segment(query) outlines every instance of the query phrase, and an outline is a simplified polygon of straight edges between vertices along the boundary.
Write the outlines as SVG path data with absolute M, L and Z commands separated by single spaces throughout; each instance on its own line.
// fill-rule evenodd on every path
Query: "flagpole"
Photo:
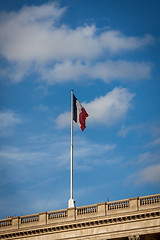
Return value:
M 68 207 L 70 208 L 75 207 L 75 202 L 73 198 L 73 90 L 71 90 L 71 154 L 70 158 L 71 156 L 70 163 L 70 198 L 68 202 Z

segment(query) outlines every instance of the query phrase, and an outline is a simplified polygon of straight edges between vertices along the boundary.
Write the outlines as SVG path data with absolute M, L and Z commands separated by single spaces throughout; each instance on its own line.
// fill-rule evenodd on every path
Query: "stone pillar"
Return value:
M 133 236 L 129 236 L 128 239 L 131 240 L 140 240 L 140 235 L 131 235 Z
M 98 216 L 105 216 L 106 214 L 106 203 L 105 202 L 103 203 L 99 203 L 98 206 Z
M 68 208 L 68 220 L 76 220 L 76 208 Z
M 134 198 L 130 198 L 129 201 L 129 207 L 131 211 L 135 211 L 139 210 L 138 207 L 138 198 L 136 197 Z
M 39 216 L 39 222 L 41 225 L 46 224 L 47 224 L 47 212 L 42 212 L 44 213 L 40 213 Z
M 12 220 L 12 227 L 16 229 L 20 228 L 19 227 L 19 217 L 13 217 Z

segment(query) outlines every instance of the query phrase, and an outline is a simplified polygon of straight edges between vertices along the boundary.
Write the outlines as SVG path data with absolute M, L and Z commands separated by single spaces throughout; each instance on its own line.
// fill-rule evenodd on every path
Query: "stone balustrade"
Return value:
M 160 194 L 156 194 L 156 195 L 141 197 L 132 198 L 118 201 L 101 203 L 82 207 L 63 209 L 65 210 L 60 210 L 49 212 L 39 213 L 37 214 L 18 217 L 11 217 L 6 219 L 0 220 L 0 231 L 2 231 L 12 229 L 20 229 L 26 227 L 41 225 L 45 225 L 53 223 L 64 222 L 72 220 L 78 220 L 86 218 L 92 218 L 102 216 L 111 216 L 111 215 L 115 216 L 122 212 L 123 213 L 125 213 L 139 211 L 146 209 L 156 208 L 160 207 Z
M 67 215 L 67 210 L 62 211 L 64 210 L 60 211 L 56 211 L 48 213 L 48 219 L 51 220 L 49 219 L 54 219 L 59 218 L 57 219 L 61 218 L 65 218 L 69 215 Z
M 1 220 L 0 223 L 0 228 L 3 227 L 11 226 L 12 224 L 12 219 L 8 220 Z
M 140 205 L 148 205 L 149 204 L 150 205 L 155 204 L 160 202 L 160 195 L 156 195 L 154 196 L 150 196 L 142 197 L 138 198 L 140 199 Z
M 82 207 L 77 208 L 77 215 L 91 214 L 96 213 L 97 213 L 97 205 L 92 205 L 94 206 Z
M 25 216 L 20 218 L 21 220 L 20 219 L 21 223 L 22 224 L 37 222 L 39 221 L 39 215 L 31 215 L 29 216 Z
M 120 201 L 116 202 L 118 201 L 114 202 L 108 203 L 108 210 L 112 210 L 121 209 L 128 208 L 129 206 L 129 200 L 123 200 L 121 201 Z

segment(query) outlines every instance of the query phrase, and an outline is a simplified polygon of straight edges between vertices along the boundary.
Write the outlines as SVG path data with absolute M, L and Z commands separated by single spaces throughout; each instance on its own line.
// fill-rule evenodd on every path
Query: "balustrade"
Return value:
M 12 224 L 12 219 L 8 220 L 4 220 L 0 221 L 0 227 L 2 227 L 11 226 Z
M 110 202 L 92 205 L 89 205 L 84 207 L 80 207 L 69 209 L 67 209 L 45 213 L 41 213 L 37 214 L 11 218 L 2 220 L 0 220 L 0 225 L 1 231 L 3 228 L 12 229 L 21 228 L 25 227 L 23 225 L 29 223 L 33 223 L 29 225 L 35 226 L 33 225 L 40 225 L 49 224 L 55 221 L 57 224 L 57 222 L 77 220 L 86 218 L 90 217 L 101 216 L 110 216 L 113 214 L 118 214 L 122 211 L 123 212 L 142 211 L 140 210 L 155 208 L 160 206 L 160 194 L 155 194 L 157 195 L 154 195 L 143 197 L 127 199 L 119 201 Z
M 21 224 L 29 223 L 34 222 L 38 222 L 39 220 L 39 215 L 35 215 L 33 216 L 22 217 L 21 220 Z
M 156 196 L 151 196 L 145 197 L 141 198 L 143 197 L 140 197 L 140 205 L 145 205 L 150 204 L 148 205 L 159 203 L 160 201 L 160 195 L 154 195 Z
M 55 212 L 48 214 L 48 218 L 49 220 L 52 219 L 61 218 L 65 218 L 69 215 L 67 215 L 67 211 L 63 211 L 61 212 Z
M 127 208 L 129 207 L 129 201 L 128 200 L 126 201 L 121 201 L 108 203 L 108 210 L 113 210 Z
M 86 207 L 77 209 L 77 215 L 81 215 L 88 214 L 96 213 L 97 211 L 97 206 L 89 206 L 91 207 Z

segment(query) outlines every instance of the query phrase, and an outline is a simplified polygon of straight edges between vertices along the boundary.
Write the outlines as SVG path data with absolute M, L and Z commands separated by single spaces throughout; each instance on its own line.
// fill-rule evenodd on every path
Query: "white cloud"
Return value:
M 0 50 L 1 54 L 9 60 L 16 60 L 20 61 L 27 60 L 39 60 L 48 59 L 50 55 L 49 51 L 51 46 L 54 46 L 54 44 L 51 44 L 52 38 L 49 33 L 53 33 L 51 29 L 56 20 L 61 16 L 64 11 L 64 8 L 60 8 L 53 3 L 48 3 L 38 7 L 34 6 L 30 7 L 24 7 L 17 12 L 6 13 L 1 13 L 0 36 Z
M 17 83 L 21 81 L 32 71 L 33 71 L 33 67 L 30 62 L 17 62 L 15 61 L 10 63 L 6 66 L 2 68 L 4 69 L 0 69 L 0 76 L 2 81 L 4 82 L 7 80 L 5 79 L 9 80 L 14 83 Z
M 56 124 L 58 128 L 62 128 L 67 127 L 70 125 L 70 121 L 71 113 L 70 112 L 66 112 L 61 114 L 57 117 L 56 122 Z
M 90 62 L 71 61 L 67 60 L 69 61 L 64 61 L 60 63 L 56 63 L 53 68 L 47 68 L 39 67 L 39 69 L 40 73 L 41 71 L 42 79 L 46 81 L 50 84 L 53 84 L 57 82 L 73 81 L 73 82 L 77 81 L 81 81 L 87 78 L 95 80 L 96 79 L 100 79 L 106 82 L 110 82 L 114 80 L 125 81 L 132 81 L 150 78 L 151 74 L 151 64 L 142 62 L 129 62 L 124 60 L 112 61 L 99 62 L 92 64 L 88 63 Z
M 100 78 L 106 82 L 109 82 L 113 80 L 118 80 L 123 81 L 128 80 L 126 81 L 135 80 L 146 79 L 150 78 L 151 72 L 151 66 L 149 63 L 139 62 L 129 62 L 124 60 L 112 61 L 111 60 L 103 63 L 97 63 L 94 67 L 93 65 L 92 77 L 95 78 Z
M 155 145 L 159 143 L 160 128 L 160 124 L 159 120 L 155 121 L 152 121 L 151 123 L 151 121 L 143 123 L 133 125 L 125 126 L 123 125 L 120 130 L 118 134 L 121 136 L 126 137 L 128 133 L 130 133 L 132 131 L 139 130 L 137 131 L 141 130 L 140 132 L 144 134 L 145 133 L 146 133 L 152 136 L 155 140 L 154 139 L 153 142 L 153 146 L 154 144 L 154 140 L 155 141 Z M 152 143 L 152 142 L 150 143 L 151 145 Z
M 154 137 L 159 137 L 160 135 L 160 121 L 158 120 L 156 121 L 154 121 L 151 125 L 150 123 L 149 129 L 151 133 Z
M 0 112 L 0 126 L 1 136 L 10 134 L 14 126 L 22 122 L 22 120 L 14 111 L 10 110 L 5 110 Z
M 97 122 L 102 123 L 106 125 L 111 125 L 122 119 L 126 116 L 126 114 L 131 107 L 132 106 L 131 102 L 132 98 L 133 100 L 134 94 L 132 94 L 125 88 L 119 88 L 121 87 L 113 89 L 111 92 L 110 92 L 105 95 L 106 96 L 101 96 L 100 98 L 96 98 L 95 100 L 91 102 L 86 105 L 87 108 L 94 120 L 91 120 Z
M 136 132 L 134 131 L 138 131 L 141 132 L 139 131 L 143 132 L 145 129 L 145 133 L 146 131 L 147 124 L 138 124 L 136 125 L 124 126 L 124 125 L 122 126 L 118 133 L 119 136 L 123 137 L 127 137 L 128 134 L 133 131 Z
M 86 77 L 88 76 L 90 71 L 93 68 L 85 64 L 83 64 L 79 61 L 74 62 L 67 60 L 66 61 L 60 62 L 55 64 L 52 68 L 48 68 L 46 67 L 44 68 L 40 66 L 39 70 L 41 73 L 42 79 L 46 81 L 47 81 L 47 83 L 51 85 L 57 82 L 62 82 L 71 81 L 75 82 L 76 81 L 81 81 L 82 77 Z
M 34 138 L 28 139 L 28 142 L 23 143 L 26 145 L 21 147 L 9 146 L 2 146 L 0 150 L 0 160 L 5 164 L 12 165 L 12 167 L 16 167 L 16 169 L 18 165 L 20 169 L 22 169 L 24 175 L 28 171 L 28 167 L 33 166 L 37 166 L 38 171 L 49 171 L 50 166 L 53 165 L 54 169 L 69 169 L 70 165 L 70 146 L 68 137 L 55 137 L 52 135 L 40 135 Z M 116 160 L 111 159 L 111 154 L 116 147 L 116 144 L 108 144 L 96 143 L 93 141 L 89 141 L 82 137 L 75 137 L 74 142 L 75 146 L 74 147 L 74 156 L 76 160 L 74 166 L 75 170 L 88 170 L 95 167 L 101 160 L 101 164 L 114 164 Z
M 159 135 L 160 133 L 160 129 L 159 122 L 155 122 L 155 121 L 153 122 L 147 122 L 142 124 L 138 124 L 126 126 L 123 125 L 119 131 L 118 134 L 120 137 L 127 137 L 129 133 L 130 134 L 138 134 L 138 136 L 142 136 L 146 138 L 146 135 L 150 136 L 150 141 L 143 146 L 148 149 L 149 148 L 155 148 L 160 146 L 160 139 Z
M 26 151 L 21 149 L 17 147 L 4 147 L 4 148 L 0 150 L 0 158 L 3 158 L 16 161 L 36 161 L 38 158 L 38 160 L 42 160 L 43 158 L 48 157 L 48 154 L 44 152 L 36 151 Z
M 160 164 L 156 164 L 156 165 L 149 166 L 144 169 L 138 173 L 136 182 L 137 184 L 146 183 L 159 183 L 160 181 Z
M 141 37 L 126 36 L 119 31 L 115 31 L 109 30 L 102 33 L 98 33 L 98 30 L 94 24 L 90 26 L 85 25 L 72 29 L 64 24 L 60 24 L 60 20 L 67 8 L 62 8 L 54 3 L 50 3 L 39 6 L 24 7 L 16 12 L 5 12 L 1 13 L 0 22 L 0 54 L 6 59 L 10 65 L 9 70 L 0 70 L 2 76 L 8 72 L 12 82 L 17 82 L 22 80 L 32 70 L 42 74 L 42 78 L 51 83 L 71 80 L 80 78 L 82 76 L 87 76 L 94 79 L 97 78 L 103 79 L 106 83 L 114 79 L 125 79 L 123 80 L 150 78 L 151 66 L 147 63 L 129 62 L 120 60 L 115 62 L 111 61 L 106 61 L 103 63 L 93 64 L 93 61 L 102 57 L 108 58 L 120 51 L 125 50 L 133 50 L 144 47 L 153 43 L 154 41 L 153 37 L 149 35 Z M 46 67 L 49 62 L 51 68 Z
M 116 147 L 116 145 L 114 144 L 102 144 L 89 141 L 81 137 L 82 138 L 77 138 L 75 139 L 74 156 L 76 160 L 74 164 L 74 168 L 80 170 L 84 171 L 84 169 L 89 170 L 87 169 L 91 169 L 98 165 L 101 161 L 101 165 L 105 164 L 114 164 L 116 160 L 115 159 L 113 160 L 110 155 L 112 152 Z
M 49 110 L 48 106 L 46 106 L 42 104 L 38 105 L 40 106 L 34 106 L 33 109 L 35 110 L 44 112 L 49 111 Z
M 160 157 L 159 154 L 148 152 L 147 152 L 140 154 L 138 157 L 138 163 L 141 164 L 152 163 L 158 161 L 159 161 Z
M 88 124 L 92 123 L 96 124 L 97 123 L 102 124 L 107 126 L 115 124 L 118 121 L 124 118 L 125 118 L 126 115 L 128 111 L 132 106 L 131 102 L 134 96 L 135 95 L 131 93 L 125 88 L 120 88 L 120 87 L 114 89 L 110 92 L 105 95 L 98 98 L 97 98 L 89 103 L 82 103 L 86 109 L 89 115 L 87 119 Z M 68 126 L 70 123 L 70 115 L 69 111 L 64 113 L 60 114 L 56 120 L 57 127 L 62 128 Z
M 154 140 L 147 144 L 146 143 L 146 147 L 157 147 L 155 146 L 159 147 L 160 145 L 160 137 L 155 139 Z
M 110 51 L 115 52 L 121 50 L 130 50 L 142 47 L 147 45 L 153 43 L 154 40 L 152 36 L 151 35 L 147 35 L 143 37 L 128 37 L 124 35 L 119 31 L 107 31 L 109 32 L 105 32 L 100 36 L 100 40 L 102 45 L 103 46 L 109 49 Z
M 145 46 L 153 43 L 153 39 L 151 36 L 147 35 L 143 37 L 129 37 L 124 35 L 118 31 L 107 31 L 98 35 L 95 25 L 87 26 L 82 26 L 72 29 L 63 24 L 59 26 L 56 24 L 56 20 L 62 16 L 66 8 L 61 8 L 53 3 L 49 3 L 40 6 L 24 7 L 17 12 L 5 13 L 7 12 L 1 14 L 0 36 L 0 53 L 9 60 L 15 60 L 20 61 L 25 60 L 33 60 L 42 61 L 52 59 L 58 60 L 63 59 L 81 58 L 86 59 L 97 57 L 102 54 L 106 50 L 110 52 L 116 52 L 120 50 L 129 50 Z

